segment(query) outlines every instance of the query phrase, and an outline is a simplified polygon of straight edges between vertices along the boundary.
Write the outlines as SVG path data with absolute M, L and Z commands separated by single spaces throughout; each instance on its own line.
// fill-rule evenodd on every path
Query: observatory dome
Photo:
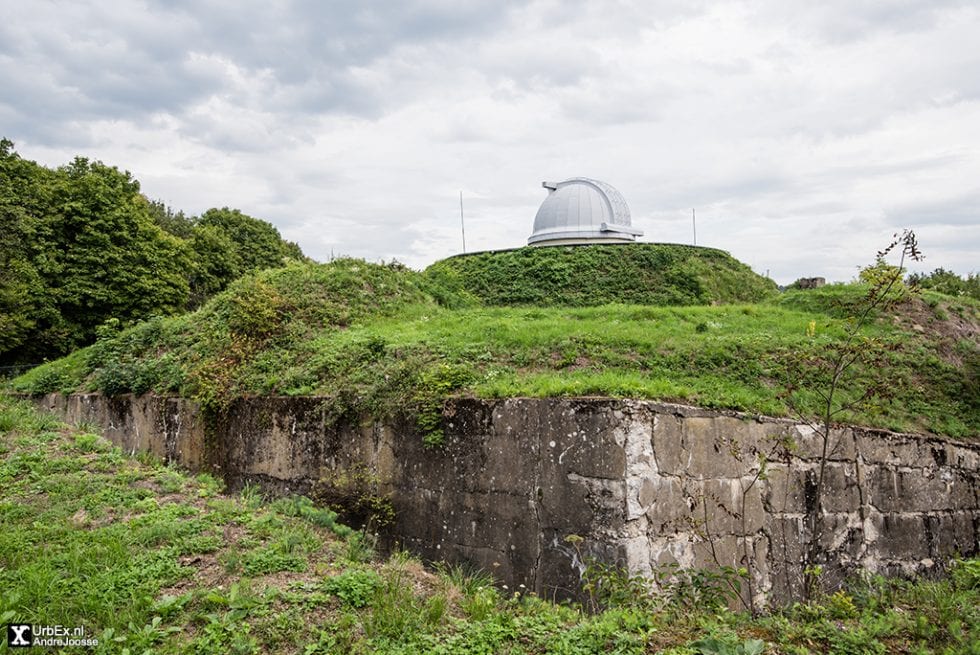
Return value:
M 560 182 L 543 182 L 542 186 L 549 192 L 535 216 L 532 235 L 528 238 L 528 245 L 549 245 L 633 242 L 643 232 L 632 227 L 629 209 L 623 196 L 609 184 L 588 178 L 576 177 Z

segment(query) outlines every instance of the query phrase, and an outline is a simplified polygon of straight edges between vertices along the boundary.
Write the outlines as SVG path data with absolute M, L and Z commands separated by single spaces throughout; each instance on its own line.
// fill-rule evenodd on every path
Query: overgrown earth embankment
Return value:
M 95 345 L 38 368 L 14 381 L 14 389 L 25 392 L 86 391 L 176 394 L 200 402 L 206 411 L 220 411 L 236 398 L 257 394 L 321 396 L 333 417 L 412 418 L 429 441 L 438 444 L 442 430 L 441 408 L 446 397 L 552 397 L 592 395 L 662 400 L 776 416 L 821 416 L 827 387 L 826 362 L 848 328 L 869 287 L 858 283 L 776 294 L 772 285 L 719 251 L 641 244 L 579 248 L 530 249 L 447 260 L 420 274 L 400 266 L 341 259 L 327 264 L 297 263 L 245 277 L 192 314 L 149 320 L 117 333 L 105 332 Z M 980 433 L 980 316 L 978 302 L 924 291 L 873 315 L 857 334 L 863 353 L 835 385 L 838 422 L 972 439 Z M 609 264 L 629 260 L 647 295 L 621 294 L 598 271 L 585 297 L 577 293 L 585 271 L 600 260 Z M 536 275 L 500 277 L 514 261 Z M 698 271 L 720 267 L 713 283 L 698 284 Z M 753 303 L 735 293 L 743 282 L 751 286 Z M 524 296 L 502 291 L 505 278 L 524 291 Z M 727 286 L 724 270 L 740 276 L 741 283 Z M 579 306 L 585 300 L 633 303 Z M 553 277 L 562 281 L 553 289 L 540 282 Z M 638 304 L 645 300 L 701 304 Z

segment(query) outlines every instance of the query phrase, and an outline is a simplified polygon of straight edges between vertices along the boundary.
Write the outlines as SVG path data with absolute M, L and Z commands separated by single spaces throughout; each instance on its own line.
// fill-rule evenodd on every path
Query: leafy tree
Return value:
M 190 281 L 191 287 L 190 307 L 197 307 L 210 296 L 225 289 L 230 282 L 251 271 L 282 266 L 291 259 L 298 260 L 306 259 L 296 244 L 283 240 L 277 229 L 267 222 L 247 215 L 238 210 L 226 208 L 210 208 L 198 219 L 192 221 L 193 225 L 189 237 L 194 260 Z
M 210 225 L 194 225 L 190 237 L 190 246 L 193 253 L 193 267 L 190 279 L 190 307 L 197 307 L 212 295 L 226 288 L 229 283 L 240 276 L 242 269 L 241 260 L 234 243 L 227 233 L 218 227 Z
M 908 279 L 908 284 L 954 296 L 968 296 L 980 301 L 980 275 L 970 273 L 965 278 L 939 267 L 929 274 L 911 274 Z
M 112 318 L 124 325 L 154 315 L 173 314 L 198 305 L 244 273 L 255 269 L 281 266 L 289 258 L 304 259 L 297 245 L 284 241 L 272 225 L 232 209 L 213 209 L 196 219 L 145 197 L 131 173 L 80 157 L 55 171 L 19 157 L 9 139 L 0 141 L 0 294 L 0 364 L 37 362 L 66 353 L 93 340 L 98 326 Z
M 198 227 L 213 227 L 223 232 L 234 244 L 240 269 L 239 274 L 249 271 L 284 265 L 286 258 L 303 259 L 303 255 L 296 244 L 284 241 L 276 228 L 267 222 L 249 216 L 238 210 L 225 207 L 220 209 L 209 209 L 199 218 Z
M 156 313 L 172 313 L 184 307 L 189 293 L 185 274 L 189 262 L 187 249 L 181 240 L 166 233 L 153 222 L 147 200 L 139 193 L 139 185 L 128 172 L 77 157 L 72 163 L 59 169 L 51 185 L 49 203 L 31 242 L 41 278 L 57 309 L 57 315 L 39 323 L 32 354 L 64 353 L 94 338 L 96 327 L 111 316 L 129 322 Z
M 164 203 L 157 200 L 150 200 L 149 203 L 150 214 L 155 223 L 164 230 L 170 234 L 186 240 L 191 237 L 192 231 L 195 224 L 195 219 L 187 216 L 181 211 L 175 211 Z
M 39 240 L 47 231 L 39 215 L 48 202 L 53 173 L 21 158 L 14 151 L 12 141 L 3 138 L 0 142 L 0 271 L 4 271 L 0 278 L 0 354 L 15 350 L 27 342 L 40 323 L 55 321 L 57 313 L 52 294 L 45 286 L 42 272 L 58 270 L 57 253 L 49 252 L 38 258 Z

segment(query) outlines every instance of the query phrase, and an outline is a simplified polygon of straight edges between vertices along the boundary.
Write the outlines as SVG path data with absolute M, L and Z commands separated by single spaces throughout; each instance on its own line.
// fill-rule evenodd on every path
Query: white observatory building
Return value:
M 561 182 L 543 182 L 542 186 L 548 190 L 548 195 L 539 208 L 535 217 L 532 234 L 528 239 L 528 245 L 535 246 L 618 243 L 632 242 L 644 232 L 632 227 L 629 208 L 620 192 L 605 182 L 576 176 Z

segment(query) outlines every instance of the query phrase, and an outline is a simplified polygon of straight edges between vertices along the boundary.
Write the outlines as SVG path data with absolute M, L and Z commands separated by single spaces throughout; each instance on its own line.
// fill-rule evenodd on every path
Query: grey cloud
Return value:
M 179 131 L 191 140 L 206 144 L 224 152 L 247 153 L 256 153 L 267 152 L 283 144 L 267 126 L 246 120 L 238 120 L 226 115 L 212 116 L 208 115 L 184 120 Z
M 348 229 L 344 229 L 345 223 L 327 219 L 323 222 L 332 231 L 338 231 L 337 239 L 333 243 L 323 242 L 314 247 L 310 253 L 316 260 L 323 261 L 329 259 L 331 250 L 336 255 L 342 254 L 374 261 L 383 258 L 387 260 L 396 259 L 403 262 L 411 257 L 411 244 L 424 236 L 421 230 L 410 223 L 410 219 L 406 218 L 405 222 L 393 224 L 389 221 L 384 221 L 352 224 Z
M 682 188 L 669 188 L 655 191 L 657 207 L 661 210 L 704 206 L 736 200 L 744 205 L 766 196 L 783 191 L 793 184 L 792 179 L 784 175 L 770 174 L 768 175 L 756 175 L 734 176 L 718 181 L 691 181 Z
M 962 276 L 968 273 L 980 274 L 980 263 L 977 258 L 977 252 L 980 252 L 980 225 L 975 223 L 971 225 L 946 226 L 942 225 L 925 225 L 915 229 L 919 244 L 925 256 L 924 261 L 909 267 L 915 272 L 929 272 L 939 267 L 954 271 Z
M 576 86 L 586 79 L 601 75 L 603 68 L 598 56 L 589 43 L 580 44 L 575 42 L 558 45 L 545 41 L 531 41 L 526 38 L 515 41 L 506 41 L 480 53 L 480 68 L 495 83 L 506 81 L 512 82 L 515 88 L 525 92 L 529 91 L 542 92 L 551 89 Z
M 823 179 L 847 179 L 890 176 L 899 173 L 908 173 L 945 168 L 962 161 L 967 157 L 962 153 L 944 153 L 942 154 L 918 156 L 895 161 L 868 163 L 855 163 L 841 164 L 821 171 L 817 176 Z
M 976 6 L 968 0 L 826 0 L 822 2 L 798 1 L 767 4 L 758 14 L 774 19 L 781 25 L 790 25 L 793 29 L 832 43 L 844 43 L 864 40 L 883 32 L 899 33 L 924 31 L 932 27 L 940 14 L 955 9 Z
M 429 0 L 391 3 L 378 1 L 352 2 L 306 0 L 286 3 L 193 1 L 177 4 L 182 14 L 192 16 L 206 42 L 198 46 L 208 51 L 223 54 L 250 68 L 272 70 L 285 84 L 296 84 L 327 68 L 340 69 L 357 65 L 367 65 L 407 43 L 419 45 L 441 40 L 460 40 L 495 30 L 507 18 L 509 3 L 486 1 L 457 5 Z M 161 1 L 159 7 L 170 8 L 175 4 Z
M 467 235 L 471 248 L 520 246 L 543 196 L 541 179 L 582 174 L 606 179 L 623 191 L 651 240 L 688 240 L 691 205 L 698 208 L 699 238 L 788 277 L 846 271 L 867 260 L 896 227 L 909 223 L 963 235 L 980 223 L 970 173 L 975 173 L 980 61 L 972 44 L 980 14 L 963 3 L 830 1 L 715 3 L 561 0 L 449 2 L 189 0 L 89 4 L 37 1 L 9 4 L 0 29 L 0 128 L 16 141 L 45 146 L 50 157 L 72 150 L 136 170 L 141 178 L 168 190 L 167 202 L 189 212 L 222 202 L 275 222 L 315 258 L 340 253 L 423 263 L 458 250 L 458 189 L 467 190 Z M 943 180 L 933 187 L 906 193 L 913 180 Z M 820 232 L 846 232 L 843 248 Z M 881 196 L 893 192 L 918 204 Z
M 959 226 L 971 226 L 980 224 L 980 193 L 976 192 L 966 194 L 931 202 L 924 202 L 897 207 L 886 212 L 886 220 L 889 225 L 897 227 L 912 227 L 928 225 Z
M 307 1 L 288 3 L 157 2 L 143 8 L 109 5 L 71 5 L 63 16 L 58 5 L 41 3 L 13 14 L 0 30 L 0 54 L 13 64 L 0 69 L 0 85 L 9 90 L 5 103 L 19 115 L 40 117 L 48 128 L 31 129 L 31 121 L 20 120 L 21 134 L 39 138 L 55 123 L 98 118 L 138 120 L 159 111 L 181 116 L 185 110 L 213 96 L 232 97 L 238 104 L 295 115 L 333 113 L 377 117 L 387 104 L 386 90 L 359 79 L 354 69 L 368 66 L 408 44 L 417 47 L 433 41 L 467 39 L 494 29 L 507 19 L 507 5 L 495 2 L 469 3 L 462 9 L 441 2 L 363 3 Z M 192 53 L 223 59 L 243 72 L 246 84 L 268 83 L 258 94 L 236 87 L 223 71 L 195 66 L 190 60 Z M 235 142 L 216 135 L 212 145 L 237 147 Z M 201 139 L 211 143 L 206 132 Z
M 365 118 L 377 118 L 388 105 L 384 90 L 358 79 L 348 70 L 333 71 L 324 69 L 312 71 L 307 79 L 295 84 L 279 84 L 269 96 L 260 103 L 265 108 L 290 114 L 344 113 Z
M 129 17 L 123 8 L 105 14 L 96 8 L 77 16 L 79 8 L 69 4 L 68 16 L 58 16 L 57 11 L 12 17 L 6 24 L 0 40 L 0 53 L 13 64 L 0 67 L 0 84 L 6 89 L 4 102 L 27 122 L 26 130 L 17 134 L 45 141 L 51 130 L 58 131 L 74 121 L 139 119 L 155 112 L 176 112 L 208 94 L 221 90 L 221 80 L 205 72 L 184 67 L 185 53 L 176 41 L 178 33 L 168 31 L 166 21 L 161 21 L 155 33 L 144 17 Z M 37 7 L 48 8 L 40 2 Z
M 553 0 L 549 2 L 534 2 L 538 9 L 545 8 L 550 10 L 535 12 L 538 20 L 533 27 L 542 28 L 550 26 L 573 26 L 577 24 L 586 37 L 591 36 L 598 37 L 614 33 L 618 38 L 633 38 L 646 29 L 663 30 L 704 14 L 712 4 L 706 0 L 620 0 L 613 2 L 596 2 L 592 0 Z
M 675 85 L 655 80 L 639 82 L 631 79 L 629 83 L 615 82 L 604 76 L 597 76 L 569 92 L 560 95 L 560 111 L 566 117 L 588 127 L 589 132 L 597 126 L 619 126 L 635 123 L 660 121 L 665 117 L 664 105 L 677 97 L 679 91 Z
M 3 131 L 0 136 L 13 139 L 18 146 L 23 146 L 22 140 L 42 144 L 47 143 L 70 148 L 76 153 L 80 153 L 96 144 L 97 140 L 87 125 L 70 121 L 54 120 L 49 119 L 50 114 L 42 110 L 32 115 L 26 114 L 0 101 L 0 125 Z

